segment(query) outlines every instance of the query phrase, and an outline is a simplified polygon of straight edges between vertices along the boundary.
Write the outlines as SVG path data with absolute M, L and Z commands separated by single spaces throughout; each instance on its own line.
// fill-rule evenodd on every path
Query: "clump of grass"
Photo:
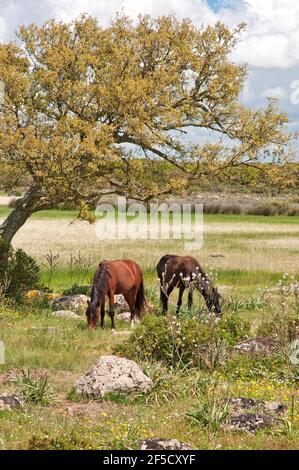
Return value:
M 17 382 L 19 385 L 20 390 L 20 394 L 25 402 L 34 404 L 47 405 L 51 404 L 53 401 L 54 395 L 52 391 L 52 386 L 49 382 L 49 377 L 47 373 L 40 377 L 36 378 L 32 378 L 30 371 L 24 371 L 23 369 L 21 376 L 17 377 Z
M 227 401 L 221 399 L 218 392 L 219 376 L 214 374 L 208 377 L 203 377 L 197 380 L 197 388 L 201 393 L 201 397 L 198 404 L 194 405 L 194 411 L 188 412 L 187 416 L 191 421 L 192 424 L 205 428 L 209 432 L 213 433 L 219 431 L 220 427 L 225 424 L 230 414 L 230 410 Z

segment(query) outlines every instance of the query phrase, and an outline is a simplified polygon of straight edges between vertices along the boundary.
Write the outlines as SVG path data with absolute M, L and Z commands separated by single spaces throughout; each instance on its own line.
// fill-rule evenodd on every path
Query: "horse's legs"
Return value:
M 190 291 L 189 290 L 188 297 L 188 309 L 191 310 L 193 302 L 193 293 Z
M 105 300 L 104 300 L 101 305 L 101 328 L 104 328 L 104 324 L 105 310 Z
M 177 306 L 176 312 L 178 315 L 181 306 L 182 304 L 182 300 L 183 294 L 185 290 L 185 286 L 183 285 L 181 286 L 180 286 L 179 290 L 179 294 Z
M 111 325 L 113 330 L 115 330 L 114 313 L 114 292 L 110 292 L 112 293 L 109 293 L 109 315 L 111 319 Z
M 135 288 L 132 289 L 124 294 L 125 299 L 127 302 L 128 303 L 131 315 L 130 324 L 132 326 L 134 325 L 135 311 L 136 296 L 137 292 Z

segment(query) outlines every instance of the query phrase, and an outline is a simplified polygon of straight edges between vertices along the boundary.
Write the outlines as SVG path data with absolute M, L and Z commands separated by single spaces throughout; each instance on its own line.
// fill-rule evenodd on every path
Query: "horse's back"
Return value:
M 139 287 L 142 280 L 143 276 L 141 268 L 135 261 L 128 259 L 120 259 L 116 260 L 110 261 L 106 264 L 110 272 L 112 280 L 112 283 L 116 289 L 125 290 L 129 290 L 135 286 Z
M 194 257 L 190 256 L 165 255 L 164 255 L 159 261 L 156 268 L 158 276 L 161 280 L 163 273 L 165 273 L 166 281 L 168 281 L 172 278 L 174 274 L 183 274 L 184 277 L 190 275 L 198 270 L 202 271 L 199 263 Z

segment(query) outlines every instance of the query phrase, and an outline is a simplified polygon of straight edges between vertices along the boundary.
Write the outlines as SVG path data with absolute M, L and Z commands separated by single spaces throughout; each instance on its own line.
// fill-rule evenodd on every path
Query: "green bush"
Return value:
M 238 342 L 246 337 L 249 332 L 249 324 L 235 315 L 223 318 L 217 323 L 213 321 L 206 323 L 197 318 L 181 319 L 171 316 L 157 316 L 147 315 L 140 324 L 133 332 L 126 342 L 116 347 L 115 351 L 128 357 L 140 360 L 154 360 L 159 361 L 169 366 L 198 367 L 213 369 L 222 362 L 225 356 L 225 349 L 231 348 Z
M 0 284 L 7 295 L 18 295 L 32 289 L 37 289 L 40 285 L 40 270 L 34 259 L 26 254 L 22 249 L 14 250 L 11 246 L 9 247 L 4 243 L 0 241 L 0 258 L 7 253 L 8 260 L 6 269 L 0 267 Z
M 78 295 L 80 294 L 89 296 L 91 291 L 91 286 L 81 286 L 76 283 L 72 285 L 72 287 L 63 291 L 63 295 L 67 296 L 68 295 Z

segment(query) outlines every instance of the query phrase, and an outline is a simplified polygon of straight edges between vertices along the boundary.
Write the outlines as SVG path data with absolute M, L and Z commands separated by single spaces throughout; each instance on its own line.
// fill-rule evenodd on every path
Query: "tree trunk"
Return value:
M 39 204 L 41 199 L 41 193 L 36 186 L 32 186 L 24 196 L 24 197 L 16 201 L 16 206 L 0 226 L 0 271 L 5 272 L 8 260 L 8 253 L 11 242 L 14 236 L 33 213 L 44 208 Z

